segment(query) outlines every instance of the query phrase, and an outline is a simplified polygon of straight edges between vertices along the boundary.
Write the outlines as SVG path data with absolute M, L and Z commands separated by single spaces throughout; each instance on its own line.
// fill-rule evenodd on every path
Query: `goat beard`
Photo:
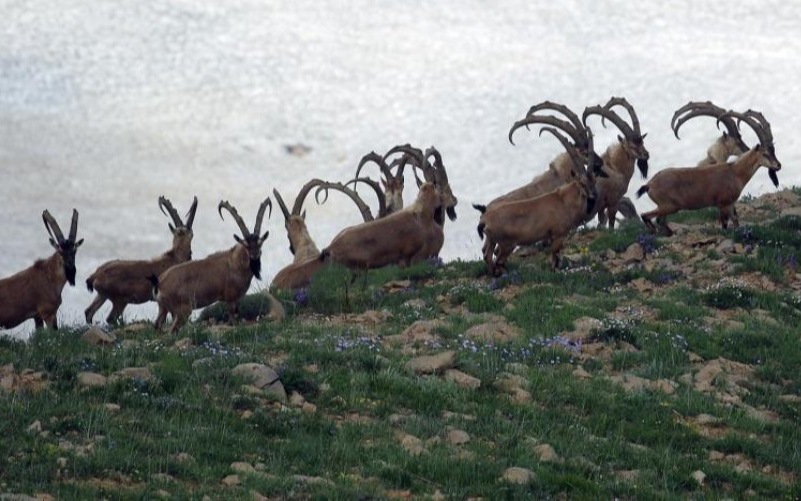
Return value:
M 640 171 L 642 178 L 647 178 L 648 172 L 648 161 L 647 159 L 639 158 L 637 161 L 637 166 Z
M 769 176 L 771 180 L 774 185 L 774 187 L 778 187 L 779 185 L 779 181 L 775 170 L 769 170 Z
M 65 271 L 66 278 L 70 286 L 75 286 L 76 269 L 73 265 L 73 267 L 69 267 L 65 266 L 64 272 Z
M 254 259 L 256 260 L 251 259 L 250 262 L 250 269 L 256 279 L 261 280 L 261 274 L 260 276 L 261 267 L 261 263 L 260 259 Z
M 446 210 L 448 216 L 451 221 L 455 221 L 457 219 L 457 215 L 454 206 L 448 206 Z
M 587 197 L 587 208 L 586 210 L 588 215 L 594 214 L 593 213 L 597 201 L 597 197 Z
M 444 224 L 444 214 L 442 206 L 438 206 L 434 211 L 434 219 L 437 224 L 441 226 Z

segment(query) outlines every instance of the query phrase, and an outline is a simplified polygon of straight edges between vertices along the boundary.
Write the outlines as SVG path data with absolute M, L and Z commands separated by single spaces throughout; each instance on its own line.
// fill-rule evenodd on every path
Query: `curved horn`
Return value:
M 770 124 L 766 119 L 763 114 L 757 111 L 749 109 L 743 114 L 756 120 L 763 128 L 766 136 L 768 140 L 772 143 L 773 141 L 773 137 L 771 128 Z
M 58 244 L 62 244 L 65 240 L 62 232 L 59 226 L 54 217 L 50 214 L 48 210 L 45 210 L 42 215 L 43 220 L 46 228 L 51 238 L 55 240 Z
M 319 186 L 319 185 L 325 181 L 316 178 L 311 180 L 302 187 L 297 196 L 293 205 L 291 214 L 297 216 L 301 215 L 302 207 L 306 197 L 313 187 Z
M 268 196 L 260 205 L 257 214 L 256 221 L 254 227 L 254 234 L 257 238 L 261 235 L 261 231 L 264 215 L 265 210 L 269 207 L 268 220 L 271 216 L 272 210 L 272 202 Z
M 552 110 L 562 114 L 572 123 L 576 130 L 583 132 L 585 131 L 585 127 L 578 115 L 565 105 L 549 101 L 545 101 L 536 105 L 535 105 L 530 108 L 526 116 L 528 117 L 541 110 Z
M 291 215 L 286 205 L 285 204 L 283 199 L 278 191 L 274 187 L 273 194 L 285 219 L 285 220 L 289 220 Z
M 581 118 L 585 124 L 587 119 L 590 115 L 597 115 L 602 117 L 602 124 L 605 128 L 605 119 L 609 120 L 620 130 L 622 134 L 628 138 L 634 137 L 634 133 L 630 126 L 618 115 L 614 111 L 608 110 L 597 104 L 596 106 L 586 107 Z
M 372 221 L 374 219 L 369 207 L 367 205 L 356 192 L 341 183 L 322 182 L 318 187 L 315 193 L 315 199 L 318 204 L 323 204 L 328 198 L 328 190 L 333 189 L 341 192 L 350 198 L 355 203 L 363 218 L 364 222 Z M 321 202 L 319 196 L 321 192 L 325 192 L 325 197 Z
M 674 114 L 671 120 L 671 127 L 677 139 L 680 139 L 678 133 L 680 127 L 685 123 L 691 119 L 700 116 L 708 116 L 718 118 L 725 114 L 725 110 L 709 101 L 704 102 L 690 102 L 677 110 Z M 744 150 L 748 149 L 741 137 L 739 130 L 731 117 L 725 117 L 720 122 L 726 127 L 728 134 L 734 138 Z
M 435 161 L 433 165 L 436 181 L 443 186 L 448 186 L 449 182 L 445 168 L 442 159 L 441 155 L 437 149 L 432 146 L 426 150 L 425 155 L 426 158 L 429 158 L 430 156 L 434 156 Z
M 375 181 L 369 178 L 356 178 L 344 184 L 347 186 L 353 183 L 354 187 L 354 192 L 358 181 L 366 184 L 375 191 L 378 201 L 379 206 L 377 218 L 381 218 L 387 215 L 387 210 L 386 197 L 379 184 Z
M 642 136 L 638 117 L 633 107 L 625 98 L 619 97 L 612 97 L 603 108 L 610 110 L 616 106 L 621 106 L 627 111 L 631 119 L 631 131 L 637 136 Z M 602 122 L 603 124 L 603 117 Z
M 382 157 L 374 151 L 371 152 L 362 157 L 357 167 L 356 176 L 358 178 L 362 169 L 367 163 L 372 162 L 378 165 L 382 173 L 388 182 L 394 178 L 389 167 L 386 162 L 386 156 Z
M 772 145 L 772 142 L 766 133 L 764 128 L 752 117 L 732 110 L 729 110 L 718 118 L 718 122 L 722 122 L 727 117 L 733 117 L 738 119 L 738 123 L 745 122 L 755 132 L 760 143 L 764 147 L 768 147 Z
M 71 242 L 76 242 L 79 216 L 77 209 L 73 209 L 70 230 L 69 235 L 69 239 L 67 239 Z
M 162 195 L 158 198 L 159 207 L 163 214 L 164 214 L 171 218 L 176 228 L 184 225 L 180 217 L 170 201 Z
M 223 220 L 222 209 L 226 209 L 231 215 L 234 219 L 240 230 L 244 238 L 248 238 L 250 236 L 250 232 L 242 219 L 239 215 L 236 209 L 227 201 L 221 201 L 218 206 L 218 212 Z
M 564 147 L 570 157 L 577 172 L 587 175 L 587 171 L 584 167 L 584 162 L 581 156 L 573 145 L 569 142 L 567 138 L 560 134 L 558 130 L 550 127 L 543 127 L 539 132 L 540 137 L 545 130 L 555 136 Z
M 198 204 L 197 196 L 194 196 L 192 204 L 187 214 L 186 219 L 186 227 L 190 230 L 192 229 Z
M 581 133 L 568 122 L 552 116 L 544 116 L 532 115 L 514 123 L 509 132 L 508 138 L 511 144 L 514 144 L 512 137 L 515 131 L 521 127 L 536 123 L 541 124 L 546 124 L 560 129 L 572 137 L 575 144 L 585 144 L 586 139 L 583 135 L 583 128 Z
M 428 182 L 434 182 L 434 174 L 431 167 L 427 162 L 421 150 L 413 147 L 409 144 L 399 145 L 394 147 L 387 152 L 384 158 L 400 152 L 407 153 L 416 162 L 410 162 L 415 169 L 419 169 L 423 172 L 425 180 Z M 415 172 L 415 176 L 417 179 L 416 170 Z

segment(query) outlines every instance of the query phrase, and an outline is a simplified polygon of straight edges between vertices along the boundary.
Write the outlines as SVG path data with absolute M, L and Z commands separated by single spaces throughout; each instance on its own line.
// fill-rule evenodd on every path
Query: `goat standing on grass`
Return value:
M 481 215 L 477 229 L 480 237 L 484 239 L 483 254 L 489 275 L 495 276 L 505 270 L 505 262 L 518 245 L 530 245 L 542 241 L 550 240 L 551 263 L 554 269 L 559 268 L 559 253 L 568 234 L 593 211 L 596 197 L 595 184 L 595 174 L 604 177 L 604 171 L 583 168 L 591 160 L 584 158 L 571 143 L 554 128 L 546 127 L 539 132 L 546 131 L 554 135 L 562 144 L 567 151 L 577 172 L 575 180 L 548 193 L 530 199 L 499 204 L 486 208 Z M 497 245 L 497 257 L 495 250 Z
M 260 236 L 265 211 L 269 206 L 271 214 L 272 204 L 268 197 L 259 207 L 253 233 L 250 232 L 235 208 L 226 201 L 221 201 L 218 207 L 218 211 L 222 219 L 222 210 L 226 209 L 234 219 L 242 234 L 242 238 L 235 234 L 236 245 L 229 250 L 216 253 L 197 261 L 191 261 L 172 267 L 153 280 L 157 293 L 156 298 L 159 305 L 159 312 L 155 324 L 157 329 L 162 328 L 168 313 L 174 318 L 170 333 L 174 334 L 185 324 L 194 309 L 205 307 L 217 301 L 227 302 L 230 322 L 235 322 L 238 315 L 238 302 L 246 293 L 254 276 L 260 280 L 261 264 L 261 247 L 269 234 L 269 230 Z
M 61 295 L 64 286 L 68 281 L 71 286 L 75 285 L 76 266 L 75 261 L 77 249 L 83 244 L 83 239 L 77 241 L 78 211 L 73 209 L 69 238 L 65 239 L 59 226 L 51 214 L 46 209 L 42 216 L 46 228 L 51 237 L 49 241 L 56 251 L 51 257 L 37 261 L 30 267 L 10 277 L 0 280 L 0 328 L 14 328 L 29 319 L 33 319 L 37 330 L 45 325 L 53 329 L 58 329 L 57 313 L 62 301 Z
M 151 277 L 158 276 L 172 266 L 191 260 L 192 256 L 191 245 L 193 237 L 193 224 L 198 202 L 195 196 L 184 223 L 169 200 L 162 196 L 158 200 L 160 211 L 171 218 L 172 223 L 168 223 L 168 227 L 173 236 L 172 248 L 160 256 L 150 260 L 114 260 L 101 265 L 86 281 L 88 291 L 97 293 L 96 297 L 85 311 L 86 322 L 91 325 L 94 315 L 107 299 L 112 302 L 112 309 L 106 319 L 107 323 L 111 324 L 119 320 L 127 304 L 141 304 L 153 300 Z
M 326 182 L 315 178 L 302 188 L 297 197 L 291 214 L 287 209 L 279 193 L 274 189 L 274 193 L 285 218 L 285 224 L 290 242 L 290 250 L 296 255 L 293 263 L 280 270 L 271 283 L 271 287 L 283 290 L 296 290 L 307 286 L 310 282 L 313 275 L 320 267 L 319 257 L 320 253 L 310 236 L 305 224 L 305 213 L 301 215 L 301 208 L 304 199 L 312 188 L 316 188 L 315 197 L 318 203 L 324 203 L 328 195 L 328 190 L 332 189 L 346 194 L 358 206 L 364 222 L 373 221 L 373 216 L 368 206 L 355 191 L 340 183 Z M 385 213 L 386 204 L 380 189 L 376 184 L 375 189 L 379 199 L 379 214 Z M 325 192 L 326 198 L 320 202 L 319 197 L 321 192 Z M 353 181 L 365 181 L 362 177 Z
M 602 117 L 602 125 L 607 118 L 619 129 L 623 136 L 618 136 L 618 142 L 610 146 L 602 156 L 606 178 L 599 179 L 597 184 L 598 198 L 596 209 L 600 228 L 608 224 L 609 228 L 614 228 L 618 207 L 628 190 L 629 184 L 634 172 L 635 162 L 643 178 L 647 178 L 649 153 L 644 144 L 644 138 L 648 135 L 641 132 L 639 120 L 635 111 L 625 98 L 613 97 L 603 107 L 599 105 L 586 108 L 583 113 L 582 119 L 585 124 L 589 115 L 598 115 Z M 631 126 L 612 109 L 616 106 L 623 107 L 628 113 L 631 119 Z
M 761 165 L 768 169 L 772 179 L 779 183 L 775 173 L 781 169 L 781 164 L 776 157 L 772 134 L 769 125 L 759 113 L 760 120 L 755 118 L 756 112 L 749 111 L 744 114 L 730 111 L 717 119 L 722 122 L 725 118 L 732 117 L 744 122 L 754 130 L 759 140 L 759 144 L 733 162 L 696 167 L 680 168 L 669 168 L 661 171 L 637 191 L 638 197 L 647 193 L 657 206 L 655 210 L 642 214 L 642 220 L 653 234 L 658 230 L 651 220 L 654 216 L 663 234 L 669 236 L 673 233 L 667 224 L 667 216 L 682 210 L 694 210 L 710 207 L 719 207 L 721 227 L 727 229 L 730 218 L 735 228 L 739 226 L 738 216 L 733 211 L 734 205 L 746 185 Z

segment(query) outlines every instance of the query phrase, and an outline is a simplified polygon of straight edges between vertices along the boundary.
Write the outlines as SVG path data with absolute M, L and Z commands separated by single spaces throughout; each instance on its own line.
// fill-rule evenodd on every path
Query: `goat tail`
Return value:
M 95 280 L 94 276 L 90 276 L 86 281 L 86 285 L 89 292 L 92 293 L 94 292 L 94 280 Z
M 153 300 L 157 300 L 157 295 L 159 291 L 159 279 L 157 275 L 155 274 L 151 274 L 148 278 L 148 280 L 151 284 L 151 292 Z
M 649 187 L 646 183 L 646 185 L 643 185 L 636 193 L 637 197 L 640 198 L 641 196 L 649 191 Z
M 487 206 L 486 205 L 476 204 L 472 204 L 473 208 L 474 208 L 483 214 L 486 212 L 487 208 Z
M 484 222 L 480 222 L 477 227 L 477 230 L 478 234 L 483 241 L 484 238 L 484 229 L 486 225 Z

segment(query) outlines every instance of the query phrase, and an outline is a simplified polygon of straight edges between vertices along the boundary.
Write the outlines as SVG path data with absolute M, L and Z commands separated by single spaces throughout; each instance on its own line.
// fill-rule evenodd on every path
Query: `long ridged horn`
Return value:
M 568 139 L 561 134 L 557 129 L 549 127 L 543 127 L 539 132 L 540 137 L 545 130 L 555 136 L 563 146 L 572 160 L 574 167 L 578 174 L 588 175 L 587 171 L 584 167 L 585 162 L 582 157 Z
M 627 111 L 631 119 L 631 128 L 633 133 L 637 136 L 642 136 L 638 117 L 632 105 L 623 97 L 612 97 L 603 108 L 610 110 L 616 106 L 621 106 Z
M 222 209 L 226 209 L 231 215 L 238 226 L 242 234 L 243 238 L 247 239 L 251 235 L 249 230 L 235 208 L 227 201 L 221 201 L 218 206 L 218 212 L 221 218 L 221 219 L 225 220 L 222 214 Z
M 534 115 L 537 111 L 546 110 L 551 110 L 562 114 L 571 122 L 575 129 L 585 135 L 586 135 L 586 128 L 577 114 L 565 105 L 549 101 L 547 100 L 531 107 L 526 115 L 528 117 Z M 575 143 L 582 147 L 586 147 L 586 144 Z M 526 126 L 528 130 L 528 125 L 526 125 Z
M 294 202 L 291 214 L 296 216 L 300 216 L 301 214 L 303 204 L 311 189 L 319 185 L 325 181 L 316 178 L 311 180 L 302 187 L 297 196 Z
M 291 216 L 290 212 L 285 204 L 283 199 L 278 191 L 274 187 L 273 192 L 274 196 L 285 219 L 285 220 L 289 220 Z
M 602 124 L 605 127 L 604 119 L 609 119 L 621 132 L 625 136 L 630 139 L 634 137 L 634 133 L 630 126 L 618 115 L 614 111 L 608 110 L 598 105 L 586 107 L 582 115 L 582 119 L 585 124 L 587 119 L 590 115 L 597 115 L 602 117 Z
M 257 214 L 256 221 L 254 227 L 254 235 L 258 238 L 260 238 L 262 225 L 265 211 L 269 206 L 268 220 L 271 216 L 272 210 L 272 201 L 268 196 L 260 205 Z
M 521 127 L 531 124 L 546 124 L 561 130 L 570 135 L 574 143 L 583 145 L 587 141 L 583 133 L 575 129 L 568 121 L 562 120 L 552 116 L 545 116 L 533 115 L 525 118 L 519 121 L 515 122 L 509 132 L 508 137 L 510 143 L 514 145 L 512 137 L 515 131 Z
M 772 144 L 774 139 L 772 134 L 772 130 L 770 124 L 766 119 L 762 113 L 754 110 L 749 109 L 743 114 L 756 120 L 763 128 L 765 132 L 766 137 Z
M 347 196 L 355 203 L 363 218 L 364 222 L 372 221 L 374 219 L 370 210 L 370 209 L 364 201 L 355 191 L 340 183 L 325 182 L 320 184 L 315 192 L 315 199 L 318 204 L 323 204 L 327 201 L 329 189 L 339 191 Z M 325 192 L 325 196 L 322 201 L 318 198 L 321 192 Z
M 709 101 L 704 102 L 690 102 L 678 109 L 674 114 L 671 120 L 671 127 L 677 139 L 680 139 L 678 133 L 681 126 L 691 119 L 700 116 L 706 116 L 718 118 L 725 114 L 726 110 L 716 105 Z M 729 135 L 737 142 L 739 147 L 745 151 L 748 149 L 742 138 L 738 128 L 734 121 L 731 117 L 725 117 L 719 122 L 725 126 Z
M 186 219 L 186 227 L 190 230 L 192 230 L 193 225 L 197 209 L 198 204 L 198 200 L 197 196 L 194 196 L 193 201 L 187 214 Z
M 413 147 L 409 144 L 395 146 L 385 154 L 385 159 L 394 154 L 402 152 L 409 154 L 416 163 L 410 162 L 415 169 L 420 169 L 423 173 L 425 180 L 428 182 L 434 183 L 435 182 L 433 170 L 426 160 L 421 150 Z M 415 172 L 415 176 L 417 179 L 416 172 Z M 418 184 L 420 183 L 418 178 Z
M 354 191 L 355 193 L 357 183 L 361 182 L 367 184 L 376 194 L 379 206 L 377 216 L 377 218 L 381 218 L 387 216 L 387 210 L 386 197 L 380 185 L 375 181 L 369 178 L 356 178 L 345 183 L 345 186 L 352 184 L 354 185 Z
M 69 236 L 69 242 L 75 243 L 77 238 L 77 234 L 79 215 L 77 210 L 73 209 L 70 229 Z
M 65 241 L 63 234 L 59 226 L 54 217 L 50 214 L 48 210 L 45 210 L 42 215 L 43 220 L 46 228 L 51 238 L 55 240 L 57 244 L 63 244 Z
M 378 165 L 382 173 L 385 177 L 387 181 L 391 181 L 394 177 L 391 172 L 390 168 L 386 162 L 386 157 L 382 157 L 374 151 L 372 151 L 365 155 L 360 161 L 358 165 L 355 177 L 358 178 L 363 167 L 368 163 L 372 162 Z
M 184 226 L 184 225 L 178 213 L 173 206 L 171 202 L 162 195 L 158 198 L 159 207 L 163 214 L 164 214 L 171 218 L 173 223 L 176 228 Z
M 745 122 L 756 134 L 761 145 L 766 148 L 772 147 L 772 143 L 763 126 L 752 117 L 729 109 L 725 114 L 718 118 L 718 122 L 722 122 L 727 117 L 732 117 L 737 119 L 739 123 Z

